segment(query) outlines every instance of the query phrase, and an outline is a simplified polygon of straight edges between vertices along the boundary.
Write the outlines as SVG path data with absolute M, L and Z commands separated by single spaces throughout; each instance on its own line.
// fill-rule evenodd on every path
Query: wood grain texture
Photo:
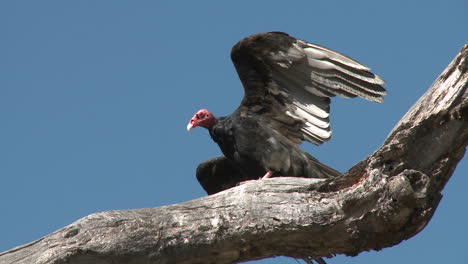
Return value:
M 425 227 L 431 218 L 441 198 L 441 191 L 464 154 L 468 139 L 468 46 L 465 46 L 432 86 L 408 112 L 391 132 L 383 145 L 367 158 L 336 179 L 276 178 L 247 182 L 237 187 L 206 197 L 178 204 L 154 208 L 102 212 L 89 215 L 43 238 L 0 254 L 0 263 L 54 263 L 233 263 L 281 255 L 298 258 L 330 256 L 334 254 L 355 255 L 363 251 L 382 248 L 394 245 L 415 235 Z

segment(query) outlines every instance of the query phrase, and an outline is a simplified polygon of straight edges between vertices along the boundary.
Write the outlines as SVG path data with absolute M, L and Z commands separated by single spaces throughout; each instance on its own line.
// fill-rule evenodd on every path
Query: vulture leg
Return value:
M 273 173 L 270 169 L 270 171 L 268 171 L 265 175 L 260 178 L 260 179 L 264 179 L 269 178 L 273 175 Z

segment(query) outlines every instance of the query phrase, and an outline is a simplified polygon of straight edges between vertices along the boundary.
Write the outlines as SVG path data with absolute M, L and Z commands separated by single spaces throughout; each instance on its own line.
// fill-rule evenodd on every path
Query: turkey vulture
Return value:
M 209 110 L 201 109 L 192 117 L 187 126 L 188 131 L 197 126 L 206 128 L 214 141 L 218 144 L 224 155 L 200 164 L 197 170 L 197 178 L 208 194 L 214 193 L 234 186 L 244 180 L 284 176 L 320 178 L 337 176 L 339 172 L 324 165 L 297 146 L 304 141 L 319 145 L 331 138 L 331 131 L 329 121 L 330 97 L 339 96 L 351 98 L 357 96 L 373 101 L 382 102 L 386 91 L 382 86 L 384 82 L 381 78 L 370 72 L 369 68 L 346 56 L 324 47 L 294 38 L 283 32 L 270 32 L 252 35 L 238 42 L 231 50 L 231 57 L 244 88 L 244 96 L 239 107 L 230 115 L 225 117 L 215 117 Z

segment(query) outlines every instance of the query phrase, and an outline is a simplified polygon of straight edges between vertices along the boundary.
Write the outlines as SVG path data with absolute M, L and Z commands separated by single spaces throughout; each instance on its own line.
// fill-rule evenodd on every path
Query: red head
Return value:
M 193 128 L 199 126 L 209 129 L 210 128 L 214 125 L 216 120 L 213 114 L 207 110 L 205 109 L 201 109 L 195 114 L 189 122 L 187 126 L 187 130 L 189 131 Z

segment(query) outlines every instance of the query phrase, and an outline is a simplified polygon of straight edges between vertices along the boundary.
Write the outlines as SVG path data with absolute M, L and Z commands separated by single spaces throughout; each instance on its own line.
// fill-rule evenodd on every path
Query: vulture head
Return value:
M 187 126 L 187 130 L 189 131 L 194 128 L 198 126 L 200 126 L 209 129 L 214 125 L 216 120 L 214 115 L 209 111 L 205 109 L 201 109 L 192 117 Z

